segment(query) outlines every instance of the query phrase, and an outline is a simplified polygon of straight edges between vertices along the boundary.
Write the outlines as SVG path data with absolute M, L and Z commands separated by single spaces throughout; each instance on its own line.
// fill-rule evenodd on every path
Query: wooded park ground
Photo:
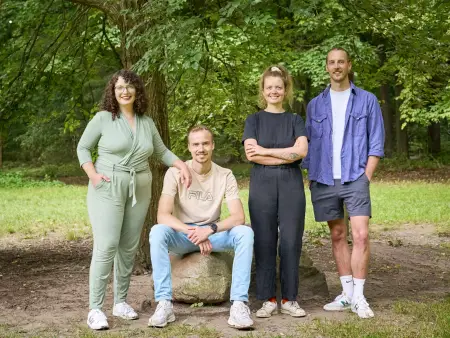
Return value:
M 370 228 L 372 255 L 365 293 L 375 313 L 375 319 L 359 320 L 354 313 L 327 313 L 321 309 L 325 300 L 317 299 L 299 303 L 308 313 L 307 318 L 295 318 L 279 314 L 269 319 L 257 319 L 254 314 L 260 303 L 253 299 L 249 300 L 256 328 L 252 331 L 238 331 L 227 326 L 229 303 L 194 307 L 183 304 L 175 304 L 176 322 L 163 329 L 147 328 L 147 321 L 155 309 L 149 274 L 132 276 L 128 301 L 140 313 L 140 319 L 130 322 L 111 317 L 112 291 L 108 288 L 105 307 L 111 329 L 103 332 L 90 332 L 85 322 L 88 310 L 88 275 L 92 246 L 89 223 L 85 204 L 86 180 L 83 176 L 74 175 L 52 179 L 31 180 L 29 176 L 39 176 L 48 169 L 11 168 L 0 171 L 0 337 L 282 337 L 450 337 L 450 167 L 390 169 L 382 166 L 371 184 L 373 215 Z M 307 201 L 305 247 L 317 267 L 325 273 L 330 291 L 330 299 L 340 293 L 340 284 L 336 271 L 326 224 L 314 223 L 308 188 Z M 239 179 L 242 199 L 249 223 L 247 206 L 248 192 L 248 166 L 237 166 L 232 168 Z

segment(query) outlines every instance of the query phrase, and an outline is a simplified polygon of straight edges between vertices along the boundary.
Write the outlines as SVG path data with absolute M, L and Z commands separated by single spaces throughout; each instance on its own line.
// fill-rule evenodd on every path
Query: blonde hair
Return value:
M 268 106 L 263 94 L 264 90 L 264 82 L 265 78 L 270 76 L 274 77 L 278 77 L 282 79 L 285 89 L 285 94 L 284 101 L 289 103 L 291 107 L 293 103 L 293 83 L 292 78 L 286 68 L 280 65 L 272 65 L 266 69 L 260 78 L 259 85 L 259 107 L 264 108 Z
M 212 140 L 214 143 L 214 135 L 212 131 L 209 127 L 205 126 L 206 125 L 198 124 L 200 125 L 196 125 L 190 128 L 187 134 L 187 140 L 189 145 L 189 138 L 190 134 L 195 132 L 202 131 L 206 131 L 210 133 L 211 135 Z

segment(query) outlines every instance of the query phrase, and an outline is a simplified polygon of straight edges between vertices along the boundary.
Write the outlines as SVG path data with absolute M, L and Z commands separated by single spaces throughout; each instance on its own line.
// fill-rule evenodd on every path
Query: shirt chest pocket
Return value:
M 367 127 L 367 120 L 368 116 L 367 113 L 363 113 L 359 114 L 352 113 L 350 114 L 349 125 L 349 133 L 352 135 L 357 136 L 361 136 L 366 135 Z
M 327 119 L 327 115 L 322 115 L 318 116 L 312 116 L 311 119 L 311 138 L 321 138 L 324 133 Z

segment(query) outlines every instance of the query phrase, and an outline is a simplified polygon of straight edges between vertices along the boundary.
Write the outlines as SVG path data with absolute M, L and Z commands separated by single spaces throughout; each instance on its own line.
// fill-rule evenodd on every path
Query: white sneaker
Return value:
M 108 329 L 109 327 L 106 316 L 101 310 L 97 309 L 93 309 L 89 312 L 87 320 L 87 324 L 91 329 L 95 330 L 99 330 Z
M 172 302 L 168 300 L 163 300 L 158 303 L 158 304 L 155 312 L 151 318 L 149 319 L 148 326 L 159 327 L 165 327 L 168 323 L 176 321 L 175 320 L 175 315 L 174 315 Z
M 269 301 L 265 301 L 262 306 L 256 313 L 256 317 L 261 318 L 267 318 L 271 317 L 272 313 L 277 313 L 277 309 L 278 307 L 277 303 Z
M 361 297 L 358 299 L 353 303 L 353 301 L 351 305 L 351 310 L 355 313 L 357 313 L 360 318 L 370 318 L 374 317 L 374 312 L 370 309 L 369 305 L 364 297 Z
M 333 301 L 325 305 L 324 305 L 323 309 L 327 311 L 343 311 L 351 308 L 351 299 L 347 297 L 347 296 L 343 291 L 341 294 L 336 297 Z
M 253 321 L 250 315 L 250 310 L 246 304 L 242 301 L 234 301 L 230 309 L 230 316 L 228 320 L 228 324 L 233 327 L 239 329 L 247 329 L 253 327 Z
M 138 319 L 138 315 L 132 307 L 125 302 L 121 302 L 123 303 L 118 303 L 114 305 L 113 310 L 113 316 L 119 317 L 123 319 L 130 320 Z
M 288 314 L 294 317 L 302 317 L 306 316 L 306 312 L 301 308 L 297 302 L 298 301 L 288 301 L 283 304 L 281 304 L 281 313 L 286 314 Z

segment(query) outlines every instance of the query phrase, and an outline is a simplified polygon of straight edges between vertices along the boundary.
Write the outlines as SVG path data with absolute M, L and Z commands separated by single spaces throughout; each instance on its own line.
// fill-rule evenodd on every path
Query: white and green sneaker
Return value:
M 360 297 L 359 299 L 355 300 L 355 302 L 352 302 L 351 306 L 351 310 L 355 313 L 361 318 L 365 319 L 374 317 L 374 313 L 371 309 L 368 303 L 364 297 Z
M 343 291 L 341 294 L 336 297 L 333 301 L 323 306 L 324 310 L 329 311 L 344 311 L 350 309 L 351 305 L 351 301 Z

